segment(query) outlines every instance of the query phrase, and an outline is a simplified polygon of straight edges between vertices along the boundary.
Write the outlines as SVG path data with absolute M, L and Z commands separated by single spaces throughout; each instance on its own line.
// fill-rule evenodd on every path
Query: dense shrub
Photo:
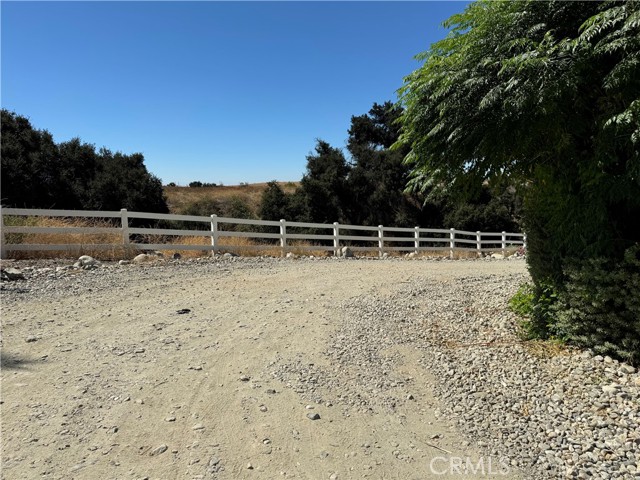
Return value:
M 557 330 L 565 333 L 568 339 L 579 345 L 592 348 L 597 353 L 613 355 L 636 365 L 640 360 L 640 243 L 625 252 L 624 260 L 617 262 L 603 258 L 592 259 L 572 265 L 566 269 L 567 282 L 565 290 L 559 294 L 559 300 L 555 309 L 557 313 Z

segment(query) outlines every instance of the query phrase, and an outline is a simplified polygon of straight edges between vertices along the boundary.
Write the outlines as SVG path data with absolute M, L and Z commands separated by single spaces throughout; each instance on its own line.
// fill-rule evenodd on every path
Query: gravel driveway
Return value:
M 552 356 L 519 341 L 513 315 L 505 309 L 508 299 L 528 277 L 524 260 L 324 259 L 210 258 L 123 266 L 108 264 L 91 271 L 61 268 L 70 261 L 11 262 L 25 273 L 26 280 L 2 283 L 2 477 L 8 479 L 273 479 L 578 478 L 640 478 L 639 376 L 632 367 L 585 353 L 568 351 Z

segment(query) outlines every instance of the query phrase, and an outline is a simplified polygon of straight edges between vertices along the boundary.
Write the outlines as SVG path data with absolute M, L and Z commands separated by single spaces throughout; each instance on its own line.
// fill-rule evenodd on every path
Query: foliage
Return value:
M 345 218 L 343 208 L 347 193 L 346 179 L 349 169 L 344 155 L 341 151 L 322 140 L 317 140 L 314 154 L 307 155 L 307 171 L 302 178 L 300 188 L 301 194 L 304 198 L 306 218 L 300 219 L 319 223 L 331 223 L 335 221 L 341 221 Z
M 451 226 L 458 229 L 470 231 L 485 231 L 498 232 L 505 231 L 510 232 L 519 231 L 518 220 L 520 216 L 520 200 L 513 188 L 509 187 L 499 194 L 492 192 L 488 185 L 483 185 L 474 195 L 467 198 L 463 201 L 454 196 L 446 196 L 445 212 L 442 225 Z
M 468 191 L 487 181 L 493 186 L 507 181 L 519 187 L 524 199 L 523 220 L 529 241 L 528 261 L 542 311 L 549 296 L 542 291 L 548 287 L 559 299 L 579 279 L 567 271 L 568 265 L 588 265 L 592 258 L 610 258 L 607 269 L 621 260 L 625 250 L 640 240 L 640 129 L 640 9 L 637 1 L 574 2 L 529 0 L 520 2 L 476 1 L 444 23 L 452 32 L 418 57 L 425 64 L 407 77 L 400 93 L 405 112 L 401 118 L 404 132 L 394 148 L 411 148 L 405 160 L 412 168 L 411 185 L 415 191 L 431 193 L 435 190 Z M 545 324 L 549 316 L 542 315 L 538 320 L 542 335 L 562 335 L 567 325 Z
M 191 181 L 188 186 L 191 188 L 199 188 L 214 187 L 218 186 L 214 183 L 212 183 L 197 181 Z M 169 186 L 175 186 L 175 182 L 173 185 L 170 184 Z
M 349 194 L 345 208 L 349 222 L 355 224 L 397 226 L 412 226 L 417 225 L 421 202 L 404 193 L 410 169 L 403 164 L 403 157 L 408 152 L 401 150 L 390 151 L 390 147 L 399 138 L 399 125 L 397 121 L 403 110 L 389 102 L 381 104 L 374 103 L 368 114 L 352 117 L 347 146 L 351 156 L 351 166 L 347 180 Z
M 218 200 L 211 198 L 202 198 L 186 205 L 182 210 L 182 214 L 186 215 L 201 216 L 205 216 L 216 215 L 223 216 L 223 210 L 222 203 Z
M 626 250 L 623 261 L 615 262 L 605 258 L 596 258 L 567 267 L 568 282 L 566 290 L 560 295 L 556 309 L 558 317 L 558 327 L 565 331 L 568 338 L 577 344 L 593 348 L 597 353 L 612 355 L 638 365 L 640 361 L 640 243 Z
M 229 200 L 225 205 L 223 209 L 224 215 L 231 218 L 247 219 L 251 219 L 255 218 L 254 215 L 246 201 L 242 198 L 238 196 L 232 196 Z
M 338 222 L 357 225 L 414 226 L 440 228 L 446 226 L 462 229 L 505 231 L 518 230 L 516 220 L 518 213 L 517 197 L 512 188 L 497 194 L 486 186 L 482 187 L 470 201 L 462 202 L 453 194 L 434 195 L 425 200 L 424 195 L 405 193 L 410 168 L 402 162 L 408 149 L 390 149 L 400 136 L 398 120 L 403 110 L 390 102 L 375 103 L 367 114 L 352 117 L 347 146 L 350 157 L 348 162 L 343 152 L 321 140 L 317 141 L 315 153 L 307 157 L 307 170 L 299 188 L 292 194 L 287 194 L 274 181 L 269 184 L 263 195 L 259 214 L 262 219 L 277 220 L 282 219 L 327 223 Z
M 547 339 L 552 338 L 560 340 L 565 338 L 555 327 L 554 307 L 557 302 L 557 295 L 551 285 L 541 285 L 523 284 L 515 295 L 509 300 L 509 308 L 521 317 L 520 325 L 522 335 L 526 340 L 535 339 Z
M 48 131 L 34 129 L 27 118 L 2 109 L 1 184 L 3 205 L 17 207 L 102 210 L 118 210 L 122 208 L 139 211 L 164 213 L 168 212 L 160 180 L 146 170 L 142 154 L 125 155 L 119 152 L 114 153 L 104 148 L 97 151 L 93 145 L 83 143 L 77 138 L 56 145 Z
M 264 220 L 272 220 L 289 219 L 290 202 L 289 197 L 275 180 L 268 183 L 266 188 L 262 194 L 259 213 L 260 218 Z
M 530 317 L 533 311 L 534 293 L 532 284 L 526 283 L 521 285 L 516 293 L 509 301 L 509 308 L 515 313 L 523 317 Z

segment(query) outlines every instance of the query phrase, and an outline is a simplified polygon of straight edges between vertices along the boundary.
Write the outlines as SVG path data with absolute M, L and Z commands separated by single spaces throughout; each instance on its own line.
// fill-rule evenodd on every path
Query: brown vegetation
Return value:
M 164 186 L 164 192 L 167 198 L 167 203 L 171 213 L 180 214 L 190 205 L 197 202 L 205 200 L 216 200 L 223 204 L 227 203 L 236 198 L 243 200 L 257 217 L 263 191 L 267 188 L 267 183 L 255 183 L 251 184 L 232 186 L 198 187 L 170 186 Z M 293 193 L 298 186 L 298 182 L 278 182 L 282 189 L 287 193 Z

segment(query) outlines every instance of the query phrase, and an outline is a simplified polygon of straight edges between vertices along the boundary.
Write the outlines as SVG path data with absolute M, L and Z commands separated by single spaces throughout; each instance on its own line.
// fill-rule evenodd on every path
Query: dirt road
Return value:
M 512 468 L 505 477 L 494 459 L 493 471 L 462 476 L 450 464 L 452 458 L 481 460 L 481 453 L 436 413 L 439 405 L 430 388 L 435 379 L 418 363 L 423 351 L 409 341 L 378 349 L 369 344 L 362 355 L 336 357 L 328 354 L 356 313 L 343 305 L 352 299 L 397 294 L 415 277 L 438 283 L 469 275 L 524 274 L 524 261 L 454 262 L 341 260 L 291 261 L 231 262 L 205 266 L 114 267 L 105 273 L 85 272 L 45 290 L 4 295 L 2 308 L 2 477 L 6 479 L 236 479 L 332 479 L 519 478 Z M 361 335 L 350 330 L 356 350 Z M 287 366 L 296 364 L 298 372 L 287 374 Z

